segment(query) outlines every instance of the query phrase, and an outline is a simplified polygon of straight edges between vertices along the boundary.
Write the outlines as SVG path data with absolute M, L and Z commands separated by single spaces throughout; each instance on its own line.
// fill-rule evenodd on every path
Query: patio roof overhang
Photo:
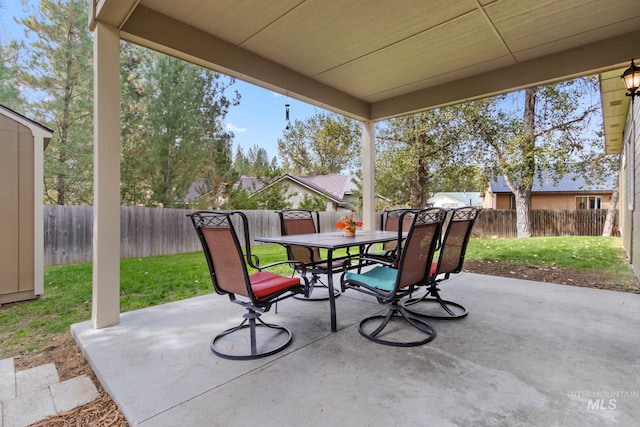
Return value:
M 357 119 L 374 121 L 532 86 L 626 67 L 632 57 L 640 58 L 640 3 L 635 0 L 619 0 L 615 2 L 572 0 L 465 0 L 456 2 L 408 0 L 402 2 L 322 0 L 234 1 L 96 0 L 91 25 L 101 21 L 119 29 L 121 38 L 195 63 L 257 85 Z
M 335 112 L 363 121 L 363 206 L 365 224 L 374 218 L 373 187 L 375 121 L 580 76 L 622 71 L 633 57 L 640 59 L 640 1 L 557 0 L 405 0 L 401 2 L 361 0 L 278 0 L 274 1 L 248 0 L 225 1 L 219 0 L 91 0 L 90 28 L 95 29 L 96 106 L 94 206 L 102 206 L 94 220 L 94 297 L 107 289 L 109 304 L 117 304 L 117 289 L 96 285 L 96 281 L 120 281 L 113 267 L 118 258 L 114 228 L 119 226 L 117 219 L 119 176 L 113 173 L 120 164 L 115 142 L 119 140 L 117 40 L 127 40 Z M 624 99 L 624 91 L 614 90 L 608 100 L 614 108 L 618 99 Z M 93 324 L 104 326 L 118 321 L 111 313 Z M 616 153 L 615 144 L 606 151 Z

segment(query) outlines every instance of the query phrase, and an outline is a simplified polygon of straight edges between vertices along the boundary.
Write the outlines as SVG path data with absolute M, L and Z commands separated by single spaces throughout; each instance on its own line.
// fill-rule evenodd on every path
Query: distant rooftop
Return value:
M 575 173 L 568 173 L 556 181 L 552 178 L 548 176 L 542 179 L 536 175 L 532 190 L 534 192 L 560 193 L 567 192 L 573 193 L 578 192 L 612 192 L 614 187 L 616 178 L 614 175 L 604 176 L 600 176 L 587 181 L 583 175 Z M 503 176 L 499 176 L 495 181 L 490 182 L 490 188 L 493 193 L 512 193 Z
M 482 205 L 483 201 L 482 192 L 440 192 L 434 194 L 429 198 L 432 200 L 442 198 L 449 198 L 453 200 L 458 201 L 466 205 L 473 206 L 478 206 Z

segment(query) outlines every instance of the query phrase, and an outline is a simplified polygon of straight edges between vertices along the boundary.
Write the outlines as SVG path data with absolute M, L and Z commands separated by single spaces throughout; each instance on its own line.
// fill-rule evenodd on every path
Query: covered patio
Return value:
M 338 425 L 360 426 L 427 425 L 431 426 L 540 425 L 584 426 L 635 425 L 640 416 L 640 298 L 633 294 L 462 273 L 442 285 L 444 295 L 469 307 L 470 315 L 459 321 L 430 321 L 438 336 L 428 345 L 410 348 L 396 348 L 375 344 L 361 337 L 356 327 L 361 319 L 381 310 L 375 300 L 349 290 L 337 300 L 338 332 L 330 333 L 328 303 L 290 299 L 280 303 L 277 315 L 272 311 L 264 315 L 265 320 L 285 325 L 295 333 L 292 345 L 279 354 L 252 361 L 232 361 L 213 356 L 208 341 L 219 331 L 236 323 L 244 311 L 223 296 L 209 295 L 126 313 L 118 326 L 97 330 L 89 322 L 73 325 L 72 332 L 101 382 L 132 426 L 187 426 L 304 425 L 313 426 Z
M 437 0 L 373 1 L 311 0 L 243 1 L 92 0 L 89 26 L 94 32 L 94 210 L 92 323 L 96 329 L 116 325 L 120 320 L 119 292 L 120 222 L 120 137 L 119 52 L 122 39 L 362 121 L 362 218 L 366 228 L 374 226 L 376 215 L 374 201 L 375 188 L 376 122 L 412 113 L 571 78 L 610 72 L 602 89 L 607 153 L 619 153 L 629 102 L 620 76 L 632 57 L 640 58 L 640 2 L 633 0 L 604 1 L 564 0 L 465 0 L 453 2 Z
M 136 43 L 361 121 L 363 126 L 363 219 L 366 227 L 375 223 L 374 195 L 375 125 L 380 120 L 580 76 L 609 73 L 602 106 L 624 122 L 628 114 L 628 100 L 619 77 L 632 57 L 640 58 L 640 2 L 633 0 L 605 1 L 563 0 L 465 0 L 456 2 L 411 0 L 401 2 L 324 0 L 234 1 L 93 0 L 90 26 L 94 31 L 95 90 L 94 221 L 92 321 L 72 326 L 72 332 L 104 387 L 132 425 L 335 425 L 633 425 L 640 416 L 640 301 L 637 295 L 462 273 L 446 283 L 446 297 L 465 303 L 470 316 L 457 322 L 431 321 L 438 335 L 429 345 L 408 349 L 379 346 L 365 340 L 356 331 L 359 320 L 381 310 L 375 300 L 348 292 L 337 300 L 338 332 L 330 333 L 327 304 L 287 300 L 265 318 L 292 328 L 296 339 L 287 350 L 265 359 L 237 363 L 215 357 L 208 348 L 211 336 L 239 320 L 242 311 L 222 297 L 211 295 L 121 314 L 119 302 L 120 204 L 119 41 Z M 607 129 L 607 152 L 620 153 L 622 128 Z

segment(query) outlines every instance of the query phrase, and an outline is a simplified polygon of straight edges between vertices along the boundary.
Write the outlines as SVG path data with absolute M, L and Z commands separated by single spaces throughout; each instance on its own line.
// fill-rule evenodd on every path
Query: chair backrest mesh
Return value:
M 248 280 L 248 273 L 241 244 L 231 219 L 234 215 L 241 219 L 241 224 L 246 233 L 247 226 L 246 219 L 243 214 L 205 211 L 192 214 L 192 220 L 200 238 L 207 261 L 214 287 L 217 293 L 228 293 L 240 295 L 253 299 L 253 295 L 250 295 L 250 284 Z
M 236 245 L 233 234 L 233 229 L 229 228 L 203 228 L 202 231 L 210 253 L 214 271 L 213 277 L 218 287 L 226 292 L 245 296 L 249 297 L 247 290 L 246 278 L 246 266 L 242 252 Z
M 463 266 L 465 253 L 471 232 L 479 211 L 477 208 L 467 207 L 455 209 L 451 212 L 449 221 L 442 241 L 442 245 L 439 256 L 438 274 L 457 273 L 461 271 Z
M 403 231 L 408 231 L 411 225 L 413 218 L 409 215 L 401 215 L 408 209 L 397 209 L 386 211 L 383 215 L 383 230 L 388 231 L 399 231 L 400 223 L 402 217 Z M 388 251 L 394 250 L 397 246 L 397 241 L 396 240 L 392 241 L 383 243 L 383 250 Z
M 317 227 L 314 221 L 312 211 L 300 211 L 293 210 L 289 211 L 282 211 L 278 213 L 281 221 L 281 231 L 282 235 L 292 235 L 317 233 Z M 295 260 L 307 264 L 320 261 L 320 253 L 318 248 L 311 249 L 303 246 L 288 246 L 287 249 L 289 260 Z
M 432 262 L 446 212 L 438 208 L 432 208 L 414 212 L 413 224 L 408 233 L 402 252 L 398 269 L 398 288 L 402 288 L 407 286 L 424 283 L 428 280 Z

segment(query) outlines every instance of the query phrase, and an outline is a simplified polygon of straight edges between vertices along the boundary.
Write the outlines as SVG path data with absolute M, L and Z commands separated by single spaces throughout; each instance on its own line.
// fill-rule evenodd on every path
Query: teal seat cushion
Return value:
M 358 282 L 368 286 L 390 292 L 394 290 L 398 270 L 391 268 L 380 267 L 378 266 L 362 274 L 347 272 L 345 276 L 346 280 Z

